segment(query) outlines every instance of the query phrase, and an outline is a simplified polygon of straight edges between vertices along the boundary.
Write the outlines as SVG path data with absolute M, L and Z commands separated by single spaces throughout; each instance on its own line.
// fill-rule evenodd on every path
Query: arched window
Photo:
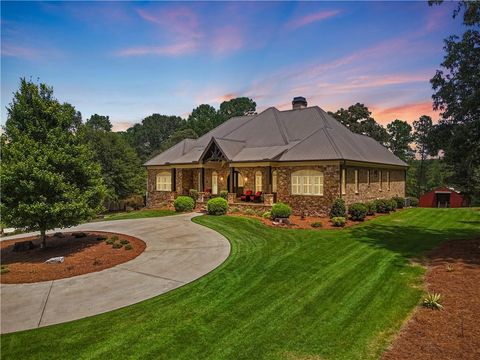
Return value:
M 322 171 L 312 170 L 301 170 L 292 173 L 291 178 L 291 191 L 292 195 L 313 195 L 318 196 L 323 195 L 323 187 L 324 179 Z
M 171 177 L 171 172 L 165 171 L 163 172 L 157 173 L 156 178 L 156 190 L 159 191 L 170 191 L 172 190 Z
M 262 190 L 262 172 L 260 171 L 256 171 L 255 176 L 255 192 L 261 192 Z
M 277 169 L 272 172 L 272 192 L 275 193 L 277 192 L 278 173 Z
M 243 175 L 239 172 L 237 174 L 237 181 L 238 181 L 237 185 L 238 187 L 242 187 L 243 189 L 244 185 L 244 179 Z
M 212 194 L 217 194 L 218 192 L 218 175 L 216 171 L 213 171 L 212 174 Z

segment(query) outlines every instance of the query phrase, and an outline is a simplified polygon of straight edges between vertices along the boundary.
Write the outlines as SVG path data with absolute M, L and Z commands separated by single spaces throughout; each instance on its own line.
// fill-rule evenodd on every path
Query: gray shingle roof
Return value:
M 213 142 L 221 149 L 229 161 L 235 162 L 250 161 L 294 161 L 317 160 L 347 160 L 403 166 L 408 166 L 386 148 L 370 137 L 354 133 L 317 106 L 296 110 L 280 111 L 273 107 L 269 108 L 257 115 L 237 117 L 230 119 L 196 140 L 186 139 L 148 161 L 144 165 L 186 164 L 198 162 L 208 145 Z

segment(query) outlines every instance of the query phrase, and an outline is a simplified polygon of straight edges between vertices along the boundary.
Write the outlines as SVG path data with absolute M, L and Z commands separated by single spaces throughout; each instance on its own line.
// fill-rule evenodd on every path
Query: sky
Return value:
M 239 96 L 246 96 L 256 100 L 258 112 L 275 105 L 280 111 L 290 109 L 293 96 L 306 96 L 309 106 L 317 105 L 330 112 L 360 102 L 368 106 L 376 120 L 384 125 L 398 118 L 411 123 L 423 114 L 431 115 L 436 121 L 438 114 L 432 111 L 430 80 L 444 57 L 443 40 L 450 35 L 463 33 L 461 19 L 451 19 L 455 3 L 445 3 L 440 6 L 429 7 L 426 1 L 410 2 L 127 2 L 11 2 L 1 1 L 1 124 L 5 122 L 9 105 L 22 77 L 53 86 L 55 95 L 60 101 L 72 103 L 85 119 L 94 114 L 109 115 L 115 130 L 124 130 L 152 113 L 187 117 L 193 108 L 203 103 L 218 107 L 221 102 Z

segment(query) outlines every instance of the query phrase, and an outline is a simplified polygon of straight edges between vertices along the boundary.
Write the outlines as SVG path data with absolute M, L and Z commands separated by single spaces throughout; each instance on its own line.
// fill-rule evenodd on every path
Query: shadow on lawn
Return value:
M 445 241 L 452 240 L 460 240 L 480 238 L 480 229 L 474 226 L 463 228 L 453 227 L 435 230 L 423 227 L 407 225 L 387 225 L 375 223 L 350 228 L 350 232 L 356 240 L 367 244 L 371 246 L 391 251 L 411 260 L 419 260 L 428 254 L 440 244 Z M 464 259 L 467 263 L 471 261 L 470 257 L 469 259 Z M 475 223 L 475 221 L 471 221 L 466 223 Z

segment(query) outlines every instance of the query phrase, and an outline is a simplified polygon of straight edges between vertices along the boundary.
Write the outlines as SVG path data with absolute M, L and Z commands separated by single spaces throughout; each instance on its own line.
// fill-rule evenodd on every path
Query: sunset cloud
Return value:
M 439 113 L 433 110 L 431 101 L 425 101 L 421 102 L 404 104 L 398 106 L 388 107 L 374 106 L 370 106 L 370 110 L 372 111 L 372 116 L 379 122 L 385 124 L 390 122 L 396 119 L 400 119 L 411 123 L 416 120 L 422 115 L 426 115 L 431 116 L 433 121 L 436 122 L 438 119 Z
M 126 57 L 133 56 L 156 55 L 163 56 L 169 56 L 173 57 L 193 53 L 197 49 L 197 45 L 192 42 L 186 42 L 184 43 L 179 43 L 170 45 L 160 46 L 146 46 L 134 47 L 121 50 L 117 52 L 118 56 Z
M 293 19 L 286 24 L 287 28 L 291 29 L 295 29 L 303 27 L 312 23 L 322 21 L 331 18 L 335 17 L 342 12 L 339 10 L 330 10 L 326 11 L 321 11 Z

